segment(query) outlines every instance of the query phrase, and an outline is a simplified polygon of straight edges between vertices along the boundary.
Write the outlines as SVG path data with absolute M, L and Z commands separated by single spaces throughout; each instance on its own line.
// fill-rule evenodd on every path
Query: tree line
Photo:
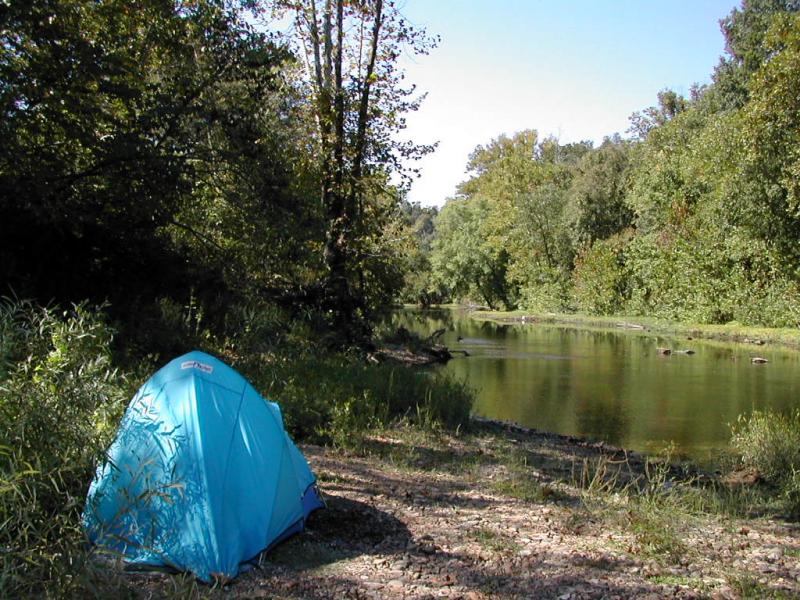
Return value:
M 399 206 L 402 186 L 390 184 L 392 173 L 406 174 L 405 161 L 428 151 L 428 147 L 396 142 L 396 132 L 404 127 L 403 115 L 418 105 L 413 88 L 403 87 L 397 61 L 401 52 L 426 53 L 436 40 L 406 22 L 392 0 L 302 0 L 13 0 L 0 6 L 0 294 L 35 300 L 40 303 L 106 302 L 126 344 L 170 351 L 175 327 L 203 328 L 213 333 L 242 327 L 242 315 L 272 307 L 311 322 L 316 331 L 343 345 L 367 338 L 378 312 L 398 295 L 408 240 Z
M 800 70 L 800 3 L 792 0 L 747 0 L 720 22 L 727 46 L 709 85 L 694 86 L 687 98 L 667 89 L 658 94 L 658 104 L 631 115 L 629 136 L 610 135 L 597 148 L 590 142 L 564 144 L 531 130 L 497 138 L 472 152 L 467 167 L 469 176 L 435 218 L 435 235 L 426 254 L 427 277 L 415 279 L 405 293 L 422 301 L 466 299 L 496 308 L 638 314 L 705 323 L 735 322 L 792 327 L 800 323 L 800 153 L 800 98 L 797 93 Z

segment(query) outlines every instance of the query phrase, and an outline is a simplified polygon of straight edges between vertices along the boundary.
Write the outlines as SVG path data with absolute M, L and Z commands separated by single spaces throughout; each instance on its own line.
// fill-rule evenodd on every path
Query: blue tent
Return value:
M 310 512 L 322 506 L 312 473 L 304 457 L 285 432 L 279 406 L 262 398 L 242 376 L 219 360 L 196 350 L 172 361 L 150 378 L 132 399 L 113 442 L 89 489 L 83 522 L 92 543 L 119 553 L 126 562 L 142 565 L 163 566 L 195 573 L 200 579 L 231 578 L 237 575 L 240 565 L 294 533 L 301 531 Z

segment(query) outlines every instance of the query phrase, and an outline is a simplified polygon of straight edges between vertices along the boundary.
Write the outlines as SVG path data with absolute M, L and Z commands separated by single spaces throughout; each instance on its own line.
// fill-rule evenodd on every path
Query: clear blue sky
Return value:
M 718 22 L 741 2 L 721 0 L 399 0 L 400 9 L 410 22 L 442 37 L 441 44 L 428 56 L 404 59 L 408 80 L 429 94 L 421 110 L 409 117 L 409 127 L 403 136 L 419 142 L 440 141 L 439 149 L 420 163 L 424 174 L 413 186 L 409 198 L 425 205 L 440 205 L 455 192 L 455 186 L 465 178 L 464 170 L 469 153 L 479 144 L 485 144 L 498 135 L 531 128 L 543 135 L 556 135 L 563 143 L 587 139 L 599 144 L 604 136 L 618 132 L 625 135 L 630 114 L 656 103 L 656 93 L 666 87 L 687 94 L 693 83 L 706 83 L 725 48 Z

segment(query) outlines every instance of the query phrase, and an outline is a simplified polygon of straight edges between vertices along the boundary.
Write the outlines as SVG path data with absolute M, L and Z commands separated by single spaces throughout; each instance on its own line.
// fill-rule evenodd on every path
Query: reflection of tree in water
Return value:
M 576 413 L 576 422 L 578 430 L 578 434 L 603 440 L 613 444 L 618 444 L 624 441 L 630 424 L 622 394 L 612 389 L 611 393 L 604 394 L 603 399 L 596 399 L 591 402 L 581 402 Z M 612 386 L 617 388 L 622 386 Z
M 613 331 L 579 331 L 588 347 L 593 369 L 589 374 L 578 375 L 582 379 L 581 384 L 589 388 L 575 396 L 580 399 L 576 411 L 576 427 L 579 434 L 617 444 L 625 440 L 631 425 L 629 412 L 626 408 L 626 387 L 629 374 L 625 360 L 625 355 L 632 339 Z
M 427 335 L 439 329 L 452 330 L 454 326 L 454 320 L 453 311 L 449 309 L 410 309 L 406 308 L 392 311 L 388 316 L 386 322 L 392 328 L 404 327 L 421 335 Z
M 490 321 L 481 321 L 478 329 L 481 333 L 488 336 L 492 336 L 505 339 L 509 335 L 510 327 L 504 324 L 500 324 Z

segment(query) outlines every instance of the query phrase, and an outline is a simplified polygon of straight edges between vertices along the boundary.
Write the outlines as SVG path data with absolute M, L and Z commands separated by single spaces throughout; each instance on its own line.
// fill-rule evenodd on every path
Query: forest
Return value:
M 626 135 L 610 134 L 597 148 L 590 142 L 563 144 L 532 129 L 498 137 L 472 151 L 467 168 L 469 177 L 433 220 L 435 231 L 419 236 L 418 273 L 406 284 L 405 299 L 426 303 L 448 300 L 469 301 L 495 309 L 655 316 L 675 321 L 793 327 L 800 323 L 799 253 L 800 199 L 798 195 L 800 111 L 796 92 L 800 62 L 800 23 L 795 2 L 752 0 L 720 22 L 727 46 L 707 85 L 695 85 L 687 98 L 667 89 L 659 93 L 656 104 L 633 114 Z
M 474 393 L 463 383 L 436 372 L 424 377 L 406 367 L 370 363 L 371 352 L 392 336 L 383 319 L 396 304 L 478 303 L 494 309 L 644 315 L 688 322 L 796 327 L 800 322 L 800 4 L 795 0 L 747 0 L 720 23 L 728 46 L 708 85 L 694 87 L 687 98 L 665 88 L 650 106 L 632 115 L 630 131 L 611 135 L 601 144 L 561 142 L 530 129 L 498 137 L 473 150 L 466 179 L 441 210 L 407 201 L 419 160 L 436 147 L 399 140 L 408 115 L 418 109 L 424 95 L 405 81 L 399 57 L 434 51 L 439 38 L 407 21 L 395 0 L 0 0 L 0 597 L 138 597 L 134 584 L 105 572 L 86 551 L 80 516 L 88 483 L 134 391 L 160 364 L 194 347 L 219 356 L 249 378 L 261 393 L 280 402 L 287 429 L 297 440 L 350 449 L 363 441 L 357 433 L 402 422 L 457 431 L 468 424 Z M 794 470 L 787 488 L 796 507 L 800 479 Z

